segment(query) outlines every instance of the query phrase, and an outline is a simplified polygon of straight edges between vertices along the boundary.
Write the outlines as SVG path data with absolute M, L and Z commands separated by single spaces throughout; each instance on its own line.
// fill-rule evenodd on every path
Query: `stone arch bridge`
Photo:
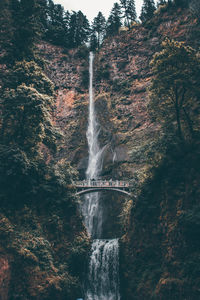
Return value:
M 117 181 L 107 180 L 82 180 L 84 181 L 79 181 L 75 183 L 76 189 L 77 187 L 77 191 L 76 195 L 82 195 L 95 192 L 104 191 L 109 191 L 121 193 L 127 195 L 131 196 L 130 189 L 130 183 L 126 181 L 122 181 L 116 180 Z

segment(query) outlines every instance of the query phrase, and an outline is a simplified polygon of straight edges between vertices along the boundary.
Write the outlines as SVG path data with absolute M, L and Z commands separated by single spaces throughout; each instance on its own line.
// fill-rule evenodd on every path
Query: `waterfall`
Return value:
M 89 116 L 87 134 L 86 133 L 88 144 L 89 149 L 89 153 L 88 166 L 86 172 L 87 179 L 97 179 L 100 173 L 101 169 L 101 160 L 102 162 L 101 155 L 102 151 L 101 151 L 99 146 L 98 139 L 100 129 L 99 125 L 97 121 L 95 110 L 93 92 L 93 63 L 94 57 L 93 53 L 90 53 L 90 61 L 89 72 L 90 76 L 89 93 Z
M 95 110 L 93 92 L 93 66 L 94 56 L 92 52 L 90 54 L 89 73 L 90 77 L 89 90 L 89 111 L 88 124 L 87 135 L 86 133 L 88 143 L 89 151 L 88 166 L 86 172 L 86 177 L 88 180 L 97 179 L 100 174 L 102 167 L 102 159 L 103 149 L 104 148 L 100 149 L 98 141 L 99 131 L 100 133 L 100 127 L 97 121 Z M 84 218 L 85 224 L 90 234 L 93 238 L 101 237 L 102 227 L 102 219 L 103 215 L 102 212 L 102 208 L 99 201 L 99 193 L 94 193 L 85 196 L 85 200 L 82 206 L 82 211 Z
M 82 212 L 85 224 L 88 231 L 93 239 L 89 268 L 86 283 L 85 300 L 120 300 L 119 289 L 119 284 L 118 263 L 119 259 L 118 250 L 119 246 L 118 239 L 113 239 L 109 240 L 101 239 L 102 233 L 103 210 L 101 204 L 99 193 L 93 193 L 86 196 L 82 204 Z M 89 151 L 88 166 L 86 172 L 86 176 L 87 180 L 97 179 L 100 175 L 102 170 L 103 156 L 104 147 L 100 148 L 98 140 L 100 131 L 100 127 L 97 121 L 93 93 L 93 65 L 94 57 L 93 53 L 90 53 L 89 73 L 90 77 L 89 94 L 89 111 L 87 137 Z
M 86 300 L 119 300 L 120 298 L 119 294 L 118 269 L 119 269 L 118 262 L 118 239 L 113 239 L 111 240 L 94 240 L 92 246 L 92 254 L 90 260 L 88 279 L 88 285 L 86 295 Z

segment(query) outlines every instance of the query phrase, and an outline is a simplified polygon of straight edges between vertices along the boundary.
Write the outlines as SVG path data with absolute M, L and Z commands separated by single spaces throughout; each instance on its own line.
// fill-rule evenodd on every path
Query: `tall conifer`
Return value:
M 105 34 L 106 24 L 106 20 L 102 13 L 100 11 L 97 16 L 96 18 L 95 16 L 92 27 L 93 28 L 93 32 L 96 32 L 97 34 L 97 40 L 98 48 L 99 48 Z
M 69 32 L 68 36 L 69 40 L 69 45 L 71 48 L 80 46 L 89 40 L 90 28 L 89 22 L 86 16 L 80 11 L 76 12 L 74 11 L 71 15 L 69 25 Z
M 122 13 L 120 5 L 118 3 L 114 3 L 114 5 L 112 9 L 109 17 L 107 23 L 107 31 L 106 29 L 107 35 L 113 35 L 117 33 L 118 33 L 119 29 L 122 25 L 121 19 L 122 15 Z
M 145 22 L 149 20 L 153 17 L 154 13 L 154 12 L 156 9 L 154 0 L 144 0 L 141 13 L 140 18 L 142 22 Z
M 137 17 L 135 5 L 135 0 L 120 0 L 121 5 L 123 10 L 123 16 L 125 19 L 125 23 L 124 21 L 125 26 L 131 27 L 130 26 L 130 24 L 134 21 L 135 21 Z

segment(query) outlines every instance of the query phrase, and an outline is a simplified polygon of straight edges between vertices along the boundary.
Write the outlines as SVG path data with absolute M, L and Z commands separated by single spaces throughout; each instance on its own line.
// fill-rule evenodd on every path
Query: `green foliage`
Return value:
M 190 10 L 194 16 L 195 15 L 197 17 L 199 16 L 200 12 L 200 4 L 199 0 L 192 0 L 189 2 L 189 6 Z
M 82 84 L 84 88 L 88 88 L 89 84 L 89 73 L 88 69 L 84 69 L 81 73 L 81 78 Z
M 40 67 L 36 65 L 33 61 L 29 62 L 23 61 L 16 64 L 7 77 L 5 84 L 5 89 L 2 98 L 3 113 L 2 117 L 2 132 L 3 140 L 6 145 L 16 145 L 30 154 L 36 155 L 42 142 L 52 146 L 52 149 L 55 150 L 55 143 L 56 139 L 59 135 L 57 131 L 53 126 L 51 116 L 54 103 L 53 94 L 53 86 L 49 79 L 45 76 Z
M 44 138 L 44 124 L 45 118 L 49 115 L 43 103 L 48 101 L 48 99 L 40 94 L 33 88 L 28 87 L 24 85 L 20 85 L 22 86 L 18 86 L 16 90 L 11 89 L 5 92 L 3 106 L 4 106 L 3 117 L 3 139 L 6 144 L 15 144 L 24 149 L 32 152 L 32 148 L 35 148 Z
M 195 132 L 199 130 L 199 122 L 198 117 L 200 108 L 199 105 L 199 96 L 200 88 L 199 84 L 200 76 L 200 61 L 198 56 L 194 49 L 186 46 L 182 43 L 167 39 L 162 43 L 163 49 L 161 52 L 155 54 L 151 63 L 154 75 L 150 89 L 150 95 L 151 101 L 149 107 L 155 118 L 165 125 L 169 123 L 171 125 L 175 124 L 180 138 L 193 137 Z
M 13 27 L 15 32 L 13 36 L 13 55 L 15 59 L 20 60 L 26 57 L 26 59 L 32 59 L 34 55 L 34 45 L 39 35 L 41 28 L 40 24 L 40 20 L 37 14 L 37 0 L 25 0 L 21 1 L 13 0 L 11 2 L 11 11 L 12 15 Z
M 69 38 L 69 44 L 71 48 L 77 47 L 83 44 L 88 41 L 90 30 L 89 22 L 85 15 L 80 11 L 76 12 L 73 12 L 70 18 L 69 27 L 68 40 Z
M 98 49 L 98 43 L 97 36 L 95 32 L 92 32 L 90 38 L 90 50 L 94 52 Z
M 11 6 L 4 0 L 0 4 L 0 21 L 2 37 L 2 42 L 0 46 L 2 61 L 4 65 L 9 59 L 9 63 L 3 71 L 0 96 L 1 112 L 0 135 L 1 139 L 0 150 L 0 227 L 1 248 L 8 254 L 12 256 L 12 277 L 15 281 L 14 286 L 12 279 L 9 294 L 12 299 L 75 299 L 81 294 L 80 279 L 84 268 L 84 264 L 79 267 L 88 250 L 89 242 L 78 210 L 73 182 L 76 178 L 76 172 L 65 159 L 57 161 L 55 157 L 58 142 L 61 138 L 61 134 L 54 125 L 55 94 L 53 85 L 40 66 L 34 61 L 34 45 L 39 35 L 38 24 L 47 30 L 46 7 L 46 0 L 10 0 Z M 87 49 L 79 49 L 77 53 L 81 58 L 89 53 Z M 55 18 L 58 22 L 62 8 L 57 5 Z M 54 38 L 56 39 L 60 29 L 59 24 L 55 22 Z M 70 264 L 77 267 L 70 270 Z M 8 23 L 8 31 L 5 25 L 6 19 Z M 39 19 L 43 19 L 40 24 Z
M 122 24 L 121 19 L 122 13 L 120 5 L 118 3 L 114 3 L 114 5 L 112 9 L 109 17 L 107 21 L 107 27 L 106 31 L 107 35 L 112 35 L 110 36 L 117 34 Z
M 186 238 L 188 243 L 192 246 L 200 246 L 200 242 L 198 238 L 200 233 L 200 208 L 197 204 L 197 206 L 194 206 L 193 209 L 187 210 L 188 211 L 183 211 L 179 217 L 179 223 Z
M 69 261 L 69 266 L 71 270 L 72 274 L 72 275 L 76 276 L 81 274 L 85 275 L 85 267 L 88 263 L 89 257 L 86 256 L 86 253 L 88 249 L 87 236 L 83 235 L 75 238 L 71 248 L 71 251 Z M 85 262 L 84 264 L 82 263 Z
M 23 151 L 19 148 L 11 146 L 6 146 L 2 144 L 0 146 L 0 193 L 1 205 L 19 206 L 25 203 L 33 203 L 42 201 L 42 203 L 49 203 L 62 205 L 66 203 L 69 205 L 70 201 L 72 206 L 73 195 L 72 194 L 74 192 L 66 187 L 71 185 L 73 180 L 76 178 L 76 174 L 69 164 L 63 161 L 47 166 L 43 160 L 38 158 L 31 158 Z
M 47 22 L 47 30 L 45 34 L 46 39 L 51 42 L 52 42 L 57 45 L 61 45 L 65 46 L 67 42 L 67 34 L 69 18 L 69 14 L 68 12 L 64 13 L 64 8 L 59 4 L 55 5 L 52 0 L 50 0 L 48 4 L 47 15 L 48 15 Z
M 17 62 L 6 77 L 5 84 L 6 87 L 13 88 L 13 89 L 17 88 L 17 86 L 25 84 L 27 86 L 35 88 L 40 94 L 44 94 L 49 96 L 53 96 L 54 94 L 54 88 L 53 84 L 50 80 L 44 73 L 42 69 L 33 61 L 28 61 L 24 60 L 20 62 Z M 52 98 L 51 101 L 53 101 Z
M 98 68 L 97 72 L 96 73 L 96 79 L 99 81 L 103 79 L 104 80 L 109 80 L 110 76 L 110 68 L 109 64 L 107 64 L 103 67 Z
M 99 48 L 101 44 L 103 41 L 105 35 L 106 25 L 106 20 L 102 13 L 100 11 L 97 16 L 98 17 L 95 17 L 93 22 L 92 29 L 92 34 L 91 38 L 92 38 L 93 45 L 90 46 L 94 49 L 95 45 L 94 44 L 94 36 L 96 33 L 97 37 L 97 47 Z
M 0 58 L 2 62 L 5 61 L 7 62 L 10 59 L 12 51 L 12 46 L 13 46 L 12 42 L 13 38 L 13 34 L 12 17 L 11 12 L 9 8 L 9 0 L 4 0 L 0 1 L 0 29 L 1 27 L 0 34 L 0 44 L 1 56 Z
M 46 0 L 25 0 L 21 1 L 15 0 L 2 0 L 0 4 L 0 23 L 1 27 L 0 40 L 0 46 L 5 52 L 1 59 L 4 59 L 4 62 L 11 64 L 16 61 L 24 59 L 30 60 L 34 58 L 34 46 L 35 42 L 39 39 L 44 31 L 45 26 L 46 22 Z
M 47 25 L 45 37 L 47 40 L 57 45 L 63 46 L 67 48 L 73 48 L 78 47 L 86 43 L 88 40 L 90 32 L 90 27 L 89 22 L 85 15 L 81 11 L 75 12 L 74 10 L 71 14 L 69 11 L 64 11 L 64 8 L 59 4 L 54 4 L 52 0 L 49 0 L 47 8 Z
M 178 7 L 184 7 L 188 6 L 188 2 L 190 2 L 190 0 L 174 0 L 174 4 Z
M 124 25 L 129 27 L 130 29 L 131 22 L 132 24 L 135 20 L 136 22 L 137 15 L 136 13 L 135 0 L 120 0 L 124 15 L 122 16 L 125 18 Z
M 26 197 L 30 194 L 32 190 L 30 186 L 31 182 L 27 178 L 32 174 L 31 169 L 32 167 L 30 161 L 24 152 L 17 148 L 13 148 L 0 144 L 0 183 L 1 191 L 0 196 L 1 200 L 1 204 L 5 204 L 7 202 L 12 202 L 14 198 L 17 204 L 18 203 L 25 201 Z
M 76 53 L 75 56 L 76 57 L 80 59 L 84 59 L 86 60 L 88 58 L 89 54 L 89 50 L 87 46 L 85 45 L 83 45 L 78 48 Z
M 135 21 L 136 21 L 137 15 L 136 11 L 135 2 L 134 0 L 130 0 L 128 1 L 127 10 L 127 18 L 131 24 L 132 23 Z
M 143 23 L 149 20 L 153 17 L 154 13 L 154 12 L 156 9 L 155 5 L 154 0 L 144 0 L 141 13 L 140 18 L 140 19 Z

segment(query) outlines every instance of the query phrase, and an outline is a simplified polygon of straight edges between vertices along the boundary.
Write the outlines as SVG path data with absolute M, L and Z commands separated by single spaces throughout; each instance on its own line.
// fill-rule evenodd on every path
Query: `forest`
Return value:
M 5 300 L 105 300 L 160 300 L 199 300 L 200 260 L 199 246 L 200 220 L 199 186 L 200 176 L 200 18 L 200 1 L 193 0 L 143 0 L 141 12 L 137 17 L 135 0 L 121 0 L 114 3 L 107 20 L 100 10 L 91 23 L 82 11 L 69 11 L 52 0 L 0 0 L 0 7 L 0 230 L 0 299 Z M 102 192 L 98 204 L 103 214 L 100 237 L 88 231 L 84 214 L 80 207 L 87 198 L 77 196 L 76 181 L 98 179 L 129 182 L 131 196 L 127 198 L 119 194 Z M 113 260 L 117 267 L 118 276 L 116 280 L 118 292 L 114 295 L 102 295 L 99 290 L 88 297 L 86 289 L 93 289 L 89 268 L 92 255 L 97 249 L 106 255 L 109 248 L 119 258 Z M 100 155 L 101 165 L 99 172 L 87 176 L 90 161 L 89 116 L 88 100 L 93 102 L 95 112 L 94 131 L 96 135 L 96 154 Z M 108 244 L 102 245 L 101 240 L 108 240 Z M 94 216 L 95 227 L 99 217 Z M 94 196 L 88 196 L 93 202 Z M 91 50 L 94 56 L 91 61 Z

